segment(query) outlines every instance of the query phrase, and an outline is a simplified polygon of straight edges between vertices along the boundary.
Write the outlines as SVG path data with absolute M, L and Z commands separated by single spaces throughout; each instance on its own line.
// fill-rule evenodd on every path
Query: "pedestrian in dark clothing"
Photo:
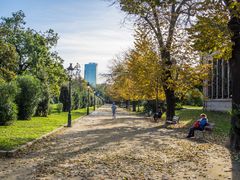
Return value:
M 111 107 L 112 111 L 112 115 L 115 120 L 116 117 L 116 111 L 117 107 L 113 101 L 113 103 Z

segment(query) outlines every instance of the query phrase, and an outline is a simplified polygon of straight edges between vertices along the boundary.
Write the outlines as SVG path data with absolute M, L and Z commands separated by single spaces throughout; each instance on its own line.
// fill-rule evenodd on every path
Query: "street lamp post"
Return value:
M 94 89 L 94 112 L 96 108 L 95 109 L 96 103 L 96 102 L 95 98 L 96 100 L 95 95 L 96 91 Z
M 74 72 L 72 71 L 76 70 L 76 74 L 78 74 L 80 70 L 80 66 L 77 62 L 77 65 L 74 67 L 73 68 L 72 63 L 70 63 L 70 65 L 67 69 L 69 77 L 69 99 L 68 114 L 68 120 L 67 127 L 71 127 L 71 92 L 72 78 L 74 74 Z
M 90 95 L 89 91 L 90 89 L 90 85 L 88 81 L 87 86 L 88 93 L 88 97 L 87 100 L 88 98 L 87 103 L 87 115 L 89 115 L 89 105 L 90 97 L 89 99 Z
M 69 98 L 68 113 L 68 120 L 67 127 L 71 127 L 71 85 L 73 73 L 74 68 L 72 67 L 72 63 L 69 64 L 71 65 L 67 68 L 69 76 Z
M 99 96 L 99 92 L 96 93 L 97 102 L 96 103 L 98 109 L 99 106 L 99 98 L 100 100 Z

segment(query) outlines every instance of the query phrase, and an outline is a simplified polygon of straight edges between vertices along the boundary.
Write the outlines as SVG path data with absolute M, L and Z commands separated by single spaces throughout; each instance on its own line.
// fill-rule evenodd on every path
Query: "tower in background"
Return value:
M 94 87 L 96 87 L 97 71 L 97 64 L 95 63 L 88 63 L 90 64 L 85 64 L 84 73 L 84 79 L 88 82 Z

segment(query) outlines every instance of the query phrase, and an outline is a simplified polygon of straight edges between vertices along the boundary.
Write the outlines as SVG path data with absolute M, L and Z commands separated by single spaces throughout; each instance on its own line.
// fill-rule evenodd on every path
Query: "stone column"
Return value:
M 222 61 L 222 99 L 224 99 L 224 78 L 225 80 L 224 75 L 225 77 L 224 72 L 224 60 L 220 60 Z
M 216 64 L 216 88 L 215 86 L 216 90 L 216 100 L 218 97 L 218 93 L 219 95 L 218 89 L 219 83 L 218 85 L 218 80 L 219 70 L 218 65 L 219 61 L 217 59 Z
M 213 99 L 214 85 L 213 86 L 214 82 L 213 80 L 214 78 L 214 64 L 212 60 L 212 71 L 211 78 L 212 76 L 211 81 L 211 88 L 212 86 L 211 90 L 212 88 L 211 93 L 211 99 Z
M 230 98 L 230 67 L 229 62 L 228 60 L 227 66 L 228 70 L 227 68 L 228 72 L 228 76 L 227 83 L 228 84 L 227 87 L 228 85 L 227 91 L 228 89 L 228 93 L 226 94 L 228 94 L 228 98 Z

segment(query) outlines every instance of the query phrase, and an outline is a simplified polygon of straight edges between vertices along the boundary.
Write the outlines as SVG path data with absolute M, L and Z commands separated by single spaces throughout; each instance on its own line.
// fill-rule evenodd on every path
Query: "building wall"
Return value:
M 221 111 L 223 112 L 230 111 L 232 106 L 232 100 L 230 99 L 208 99 L 210 100 L 205 100 L 204 103 L 204 109 L 211 111 Z
M 90 64 L 85 64 L 84 75 L 84 79 L 88 82 L 94 87 L 96 87 L 96 85 L 97 81 L 96 83 L 97 75 L 97 64 L 95 63 L 88 63 Z
M 231 76 L 229 63 L 223 60 L 216 60 L 212 62 L 212 69 L 210 73 L 209 74 L 209 79 L 204 83 L 205 85 L 203 92 L 206 100 L 204 102 L 204 107 L 206 110 L 219 111 L 228 111 L 231 109 L 232 103 L 231 98 L 232 90 L 231 81 L 230 74 Z

